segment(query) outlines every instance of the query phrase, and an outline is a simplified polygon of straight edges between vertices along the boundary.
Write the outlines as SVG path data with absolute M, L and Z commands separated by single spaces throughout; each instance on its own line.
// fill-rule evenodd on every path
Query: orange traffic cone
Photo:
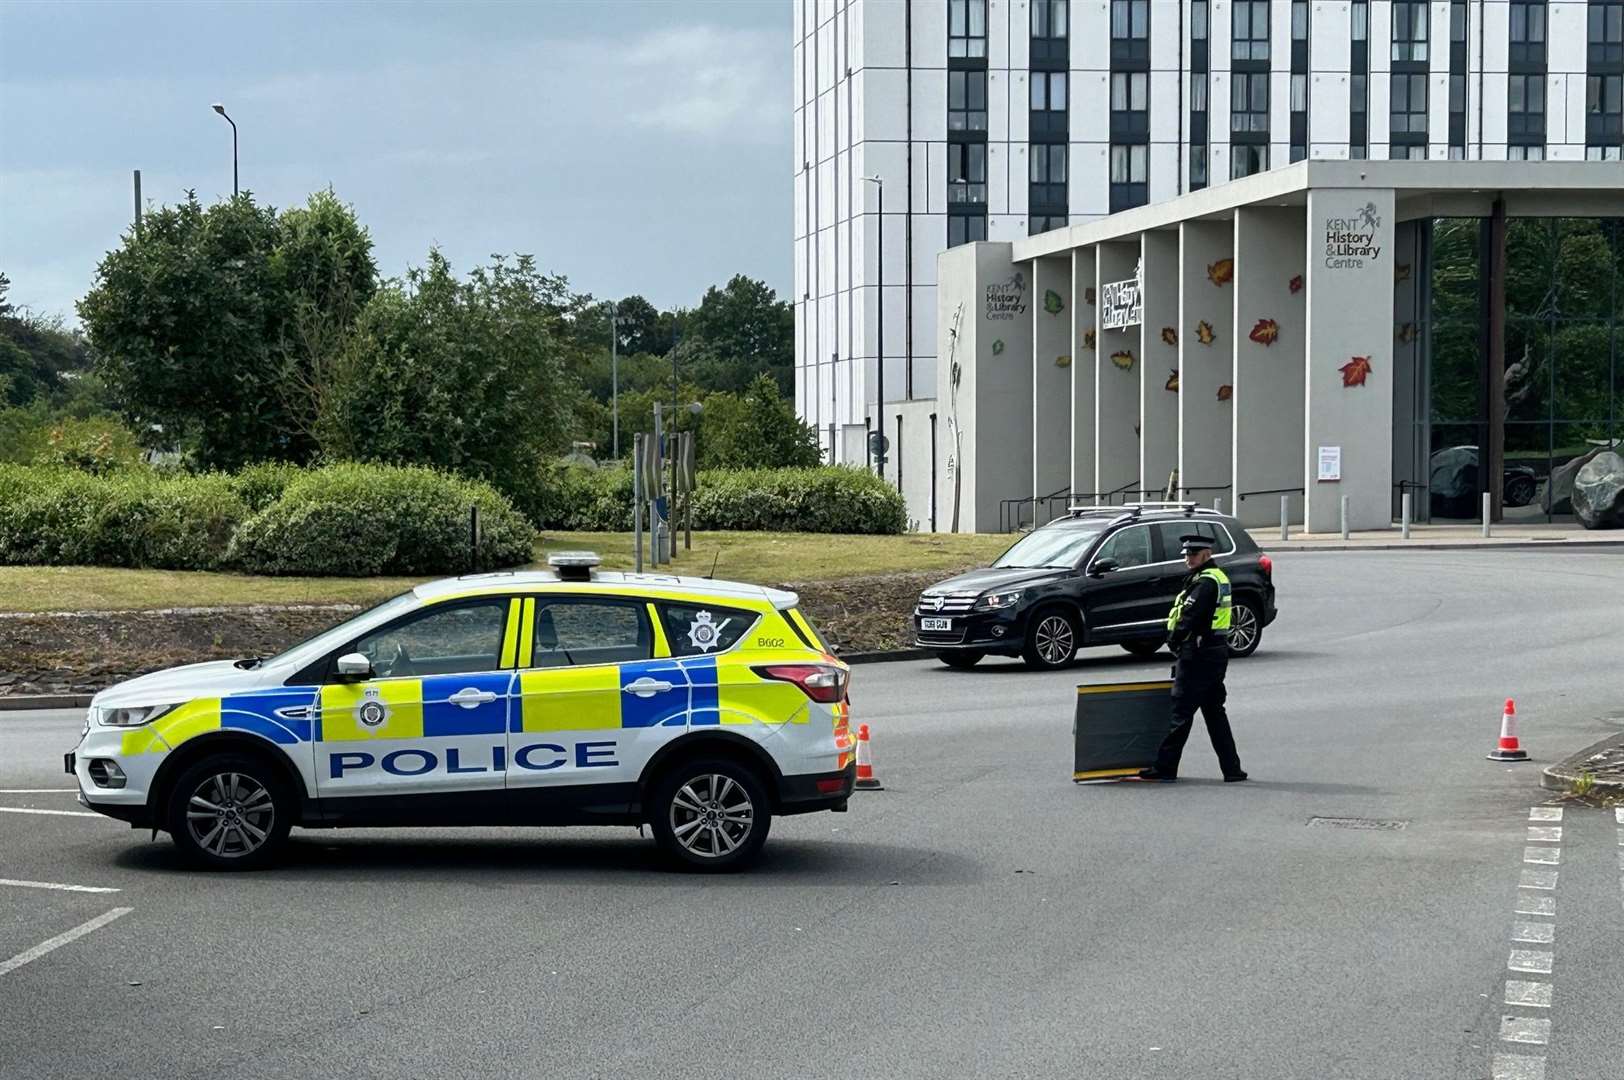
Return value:
M 875 776 L 872 764 L 869 729 L 867 724 L 861 724 L 858 728 L 855 789 L 872 790 L 882 790 L 883 786 Z
M 1523 761 L 1528 759 L 1526 752 L 1521 749 L 1517 732 L 1517 723 L 1514 700 L 1508 698 L 1505 703 L 1502 720 L 1501 731 L 1497 748 L 1487 756 L 1489 760 L 1504 761 Z

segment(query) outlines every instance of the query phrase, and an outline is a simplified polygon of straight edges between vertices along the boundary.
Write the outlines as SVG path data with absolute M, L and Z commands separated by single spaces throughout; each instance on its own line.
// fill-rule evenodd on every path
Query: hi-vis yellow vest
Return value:
M 1230 581 L 1226 574 L 1216 566 L 1209 564 L 1196 577 L 1211 579 L 1218 587 L 1218 601 L 1214 610 L 1210 631 L 1228 633 L 1231 625 L 1232 605 L 1232 590 Z M 1184 607 L 1189 601 L 1189 589 L 1179 594 L 1167 618 L 1166 627 L 1170 635 L 1178 626 Z

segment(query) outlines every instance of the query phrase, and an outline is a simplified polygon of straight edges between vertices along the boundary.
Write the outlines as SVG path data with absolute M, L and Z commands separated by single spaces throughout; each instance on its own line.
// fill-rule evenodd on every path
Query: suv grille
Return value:
M 955 594 L 922 594 L 916 609 L 916 614 L 923 616 L 943 616 L 964 615 L 970 612 L 979 593 L 957 593 Z M 935 600 L 939 597 L 943 603 L 939 608 L 935 606 Z

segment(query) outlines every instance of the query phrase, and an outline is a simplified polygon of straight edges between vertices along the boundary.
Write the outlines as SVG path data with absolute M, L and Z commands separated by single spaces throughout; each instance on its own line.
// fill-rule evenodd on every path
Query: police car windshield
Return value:
M 408 592 L 392 598 L 361 612 L 265 661 L 267 665 L 293 664 L 301 667 L 358 635 L 361 630 L 386 619 L 414 605 L 416 599 L 414 593 Z
M 1091 543 L 1098 537 L 1104 526 L 1102 522 L 1062 526 L 1037 530 L 1019 540 L 992 564 L 994 568 L 1020 568 L 1075 567 Z

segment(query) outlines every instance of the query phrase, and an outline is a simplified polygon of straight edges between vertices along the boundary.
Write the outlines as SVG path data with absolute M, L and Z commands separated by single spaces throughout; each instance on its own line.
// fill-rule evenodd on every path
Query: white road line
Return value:
M 1508 970 L 1530 973 L 1552 974 L 1554 954 L 1549 952 L 1526 950 L 1511 950 L 1508 962 Z
M 1505 988 L 1504 1004 L 1530 1007 L 1547 1008 L 1551 1006 L 1552 984 L 1513 980 L 1507 980 Z
M 1562 838 L 1562 826 L 1528 826 L 1526 840 L 1530 842 L 1560 842 Z
M 78 794 L 78 788 L 71 789 L 0 789 L 0 794 L 48 794 L 55 793 Z
M 1545 1080 L 1545 1059 L 1541 1057 L 1532 1057 L 1520 1055 L 1495 1054 L 1492 1066 L 1492 1080 Z
M 1535 807 L 1530 809 L 1529 821 L 1559 821 L 1563 819 L 1563 807 Z
M 103 816 L 95 812 L 24 808 L 0 807 L 0 813 L 8 813 L 29 815 L 74 816 L 90 818 L 98 818 Z
M 95 893 L 115 893 L 122 890 L 111 887 L 96 887 L 59 883 L 12 879 L 0 879 L 0 886 L 41 889 L 72 892 Z
M 1503 1041 L 1541 1045 L 1548 1044 L 1551 1025 L 1550 1019 L 1503 1016 L 1499 1037 Z
M 1560 865 L 1560 848 L 1546 848 L 1524 847 L 1523 862 L 1528 863 L 1550 865 Z
M 1519 888 L 1547 890 L 1553 890 L 1557 887 L 1558 872 L 1524 869 L 1521 873 Z
M 1556 902 L 1554 896 L 1526 895 L 1520 894 L 1514 912 L 1520 914 L 1550 916 L 1554 917 L 1556 913 Z
M 130 907 L 118 907 L 0 963 L 0 977 L 110 923 L 132 911 Z
M 1554 943 L 1554 935 L 1555 927 L 1553 923 L 1518 921 L 1513 924 L 1512 941 L 1523 943 L 1540 943 L 1547 944 Z
M 1624 807 L 1615 808 L 1615 819 L 1620 825 L 1624 825 Z

